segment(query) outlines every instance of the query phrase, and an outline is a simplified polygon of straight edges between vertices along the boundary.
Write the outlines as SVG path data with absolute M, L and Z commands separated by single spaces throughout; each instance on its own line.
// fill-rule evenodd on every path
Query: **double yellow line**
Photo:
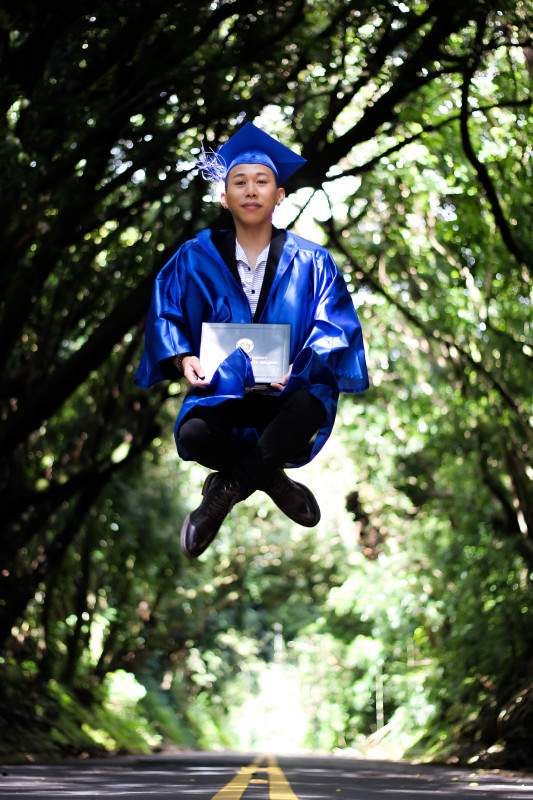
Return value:
M 270 800 L 298 800 L 283 772 L 273 756 L 258 756 L 250 766 L 243 766 L 229 783 L 213 796 L 212 800 L 239 800 L 250 783 L 268 783 Z M 257 773 L 266 773 L 268 778 L 256 778 Z M 263 762 L 267 762 L 265 766 L 261 766 Z

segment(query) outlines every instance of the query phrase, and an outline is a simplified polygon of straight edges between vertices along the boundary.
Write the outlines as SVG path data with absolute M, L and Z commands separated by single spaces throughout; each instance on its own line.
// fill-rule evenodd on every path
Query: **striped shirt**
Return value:
M 236 256 L 237 266 L 241 282 L 241 285 L 249 303 L 252 315 L 253 316 L 257 308 L 260 293 L 264 277 L 269 252 L 270 244 L 260 253 L 255 265 L 255 270 L 249 263 L 246 254 L 239 242 L 236 239 Z

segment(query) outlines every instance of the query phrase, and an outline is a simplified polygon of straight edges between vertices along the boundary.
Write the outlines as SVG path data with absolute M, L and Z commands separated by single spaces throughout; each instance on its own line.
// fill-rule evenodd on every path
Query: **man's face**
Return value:
M 259 164 L 239 164 L 231 169 L 227 177 L 225 191 L 221 196 L 222 205 L 230 210 L 236 222 L 246 225 L 255 225 L 270 221 L 275 207 L 285 196 L 284 188 L 278 188 L 274 173 L 269 167 Z

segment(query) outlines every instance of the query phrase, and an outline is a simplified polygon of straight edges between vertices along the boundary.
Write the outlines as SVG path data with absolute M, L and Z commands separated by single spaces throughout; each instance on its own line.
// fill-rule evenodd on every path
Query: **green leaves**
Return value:
M 436 739 L 488 703 L 478 736 L 491 744 L 510 668 L 522 658 L 525 685 L 531 641 L 532 504 L 530 213 L 533 181 L 529 129 L 531 83 L 523 50 L 530 4 L 423 2 L 382 6 L 344 0 L 277 4 L 240 1 L 187 7 L 159 3 L 93 4 L 89 13 L 32 5 L 3 14 L 2 85 L 2 221 L 0 296 L 2 562 L 0 616 L 5 665 L 23 664 L 23 674 L 9 672 L 8 683 L 55 680 L 66 689 L 98 684 L 117 669 L 131 672 L 152 688 L 140 703 L 167 733 L 187 743 L 229 741 L 224 723 L 239 694 L 261 684 L 275 653 L 274 625 L 281 625 L 294 680 L 311 687 L 320 668 L 322 693 L 310 729 L 320 747 L 355 743 L 382 719 L 409 744 L 408 730 L 431 724 Z M 195 171 L 200 142 L 216 147 L 237 125 L 260 114 L 283 140 L 298 147 L 309 161 L 288 186 L 287 218 L 305 238 L 320 238 L 332 249 L 359 308 L 368 347 L 372 387 L 363 397 L 343 398 L 333 443 L 309 469 L 325 512 L 318 530 L 304 533 L 286 524 L 265 498 L 257 496 L 231 517 L 208 558 L 184 566 L 176 539 L 181 520 L 196 501 L 204 473 L 171 457 L 173 422 L 183 395 L 178 383 L 141 392 L 132 386 L 153 278 L 168 256 L 199 229 L 220 223 L 216 198 Z M 319 662 L 324 647 L 332 660 Z

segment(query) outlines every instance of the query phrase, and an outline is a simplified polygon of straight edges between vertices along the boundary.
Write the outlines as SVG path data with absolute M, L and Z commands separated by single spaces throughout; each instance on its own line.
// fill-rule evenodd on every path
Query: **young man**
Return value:
M 321 514 L 311 490 L 287 477 L 283 467 L 297 467 L 309 462 L 321 448 L 333 429 L 339 392 L 359 392 L 369 387 L 361 328 L 343 277 L 326 249 L 272 225 L 272 213 L 286 196 L 282 184 L 305 160 L 249 122 L 211 156 L 205 156 L 201 165 L 204 176 L 226 181 L 221 203 L 232 215 L 235 230 L 222 231 L 205 230 L 183 244 L 157 276 L 146 326 L 146 346 L 135 381 L 145 389 L 161 379 L 184 376 L 190 386 L 175 426 L 178 454 L 214 470 L 204 482 L 202 503 L 186 518 L 181 531 L 181 547 L 187 558 L 199 557 L 214 539 L 231 508 L 256 490 L 263 490 L 290 519 L 305 526 L 317 525 Z M 261 391 L 253 391 L 253 363 L 240 347 L 226 358 L 208 383 L 199 359 L 202 322 L 291 324 L 290 367 L 282 379 Z

